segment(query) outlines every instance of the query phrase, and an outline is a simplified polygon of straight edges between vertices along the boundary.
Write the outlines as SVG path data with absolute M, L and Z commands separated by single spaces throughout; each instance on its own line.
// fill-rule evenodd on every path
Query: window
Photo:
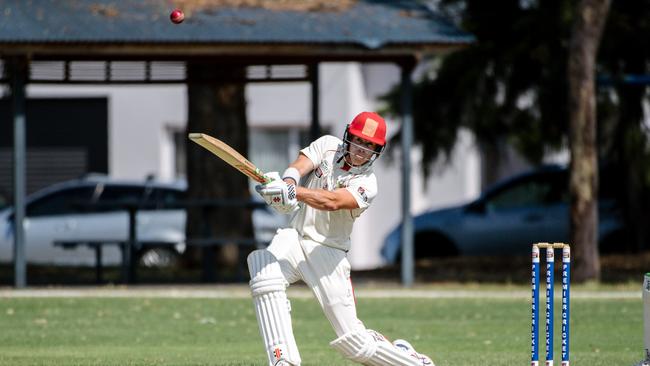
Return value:
M 259 168 L 263 171 L 280 171 L 285 169 L 289 161 L 290 139 L 289 133 L 284 129 L 270 130 L 259 129 L 257 130 L 251 130 L 249 136 L 249 140 L 250 160 Z
M 86 187 L 79 187 L 60 190 L 52 193 L 34 201 L 27 206 L 26 215 L 30 217 L 71 214 L 88 211 L 86 206 L 90 203 L 92 195 L 94 191 L 94 186 L 88 186 Z
M 306 146 L 310 143 L 309 130 L 305 128 L 297 127 L 281 127 L 276 128 L 249 128 L 249 152 L 239 152 L 264 172 L 273 171 L 278 171 L 282 172 L 298 155 L 299 150 Z M 174 173 L 176 177 L 186 177 L 186 151 L 187 137 L 184 130 L 182 131 L 172 131 L 174 150 Z M 324 129 L 323 133 L 327 133 Z
M 143 186 L 139 186 L 119 185 L 117 186 L 107 185 L 104 189 L 99 199 L 99 203 L 108 203 L 117 201 L 138 202 L 144 198 L 145 191 Z
M 293 128 L 282 128 L 272 129 L 256 128 L 249 131 L 249 140 L 250 160 L 259 168 L 263 171 L 278 171 L 282 172 L 287 166 L 291 162 L 297 158 L 300 149 L 304 148 L 311 142 L 309 138 L 309 131 L 305 129 Z
M 306 146 L 310 143 L 308 130 L 297 128 L 258 128 L 249 130 L 249 160 L 264 172 L 277 171 L 281 174 L 287 168 L 288 164 L 297 158 L 299 150 Z M 251 191 L 256 183 L 249 179 Z
M 548 174 L 530 177 L 524 180 L 516 182 L 496 193 L 489 198 L 486 205 L 489 210 L 504 210 L 528 206 L 538 206 L 568 202 L 568 186 L 564 175 L 558 174 Z
M 174 209 L 173 205 L 177 204 L 181 201 L 185 199 L 185 192 L 179 189 L 167 188 L 154 188 L 153 192 L 148 198 L 147 203 L 151 203 L 157 205 L 159 209 Z
M 143 186 L 114 185 L 106 185 L 101 193 L 97 202 L 98 206 L 92 208 L 96 212 L 102 212 L 119 211 L 124 210 L 123 203 L 139 203 L 144 199 L 145 189 Z

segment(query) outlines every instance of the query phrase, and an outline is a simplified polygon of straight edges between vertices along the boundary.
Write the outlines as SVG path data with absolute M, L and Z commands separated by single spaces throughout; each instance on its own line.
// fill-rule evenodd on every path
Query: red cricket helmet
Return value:
M 386 124 L 384 119 L 376 113 L 372 112 L 361 112 L 356 116 L 348 126 L 346 132 L 350 134 L 371 142 L 383 147 L 386 145 Z

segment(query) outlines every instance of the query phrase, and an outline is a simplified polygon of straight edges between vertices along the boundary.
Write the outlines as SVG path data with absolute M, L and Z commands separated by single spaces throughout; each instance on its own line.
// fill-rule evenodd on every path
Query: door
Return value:
M 81 249 L 67 250 L 54 246 L 54 240 L 74 240 L 78 237 L 78 233 L 82 223 L 80 219 L 84 214 L 84 206 L 90 203 L 94 190 L 94 186 L 82 186 L 78 187 L 68 187 L 52 191 L 27 204 L 26 217 L 24 222 L 25 232 L 25 253 L 28 263 L 69 264 L 77 264 L 83 262 L 94 263 L 94 255 L 91 251 Z
M 136 184 L 103 183 L 98 184 L 97 193 L 92 206 L 92 211 L 82 218 L 83 224 L 76 233 L 79 240 L 114 241 L 126 241 L 129 233 L 129 223 L 127 209 L 130 205 L 136 207 L 142 201 L 144 186 Z M 103 247 L 103 264 L 108 265 L 116 265 L 121 263 L 121 253 L 118 245 L 108 245 Z M 140 218 L 138 213 L 137 227 L 143 225 L 146 220 Z

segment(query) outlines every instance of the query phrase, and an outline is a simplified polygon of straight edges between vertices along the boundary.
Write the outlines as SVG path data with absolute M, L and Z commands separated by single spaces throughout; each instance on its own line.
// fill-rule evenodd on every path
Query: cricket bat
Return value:
M 256 166 L 231 147 L 222 141 L 206 134 L 202 133 L 191 133 L 188 135 L 189 139 L 201 146 L 220 158 L 225 162 L 253 180 L 263 184 L 271 181 Z

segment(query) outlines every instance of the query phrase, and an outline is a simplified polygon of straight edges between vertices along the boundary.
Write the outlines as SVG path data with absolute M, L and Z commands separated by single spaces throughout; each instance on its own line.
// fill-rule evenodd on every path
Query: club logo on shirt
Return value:
M 353 177 L 353 175 L 344 175 L 342 176 L 338 176 L 337 179 L 336 187 L 339 188 L 345 188 L 349 186 L 350 185 L 350 181 Z
M 368 200 L 368 198 L 365 189 L 362 187 L 358 187 L 358 190 L 357 190 L 359 194 L 366 203 Z
M 316 170 L 315 171 L 315 175 L 319 178 L 320 178 L 325 175 L 325 176 L 329 174 L 330 170 L 329 162 L 327 160 L 323 160 Z

